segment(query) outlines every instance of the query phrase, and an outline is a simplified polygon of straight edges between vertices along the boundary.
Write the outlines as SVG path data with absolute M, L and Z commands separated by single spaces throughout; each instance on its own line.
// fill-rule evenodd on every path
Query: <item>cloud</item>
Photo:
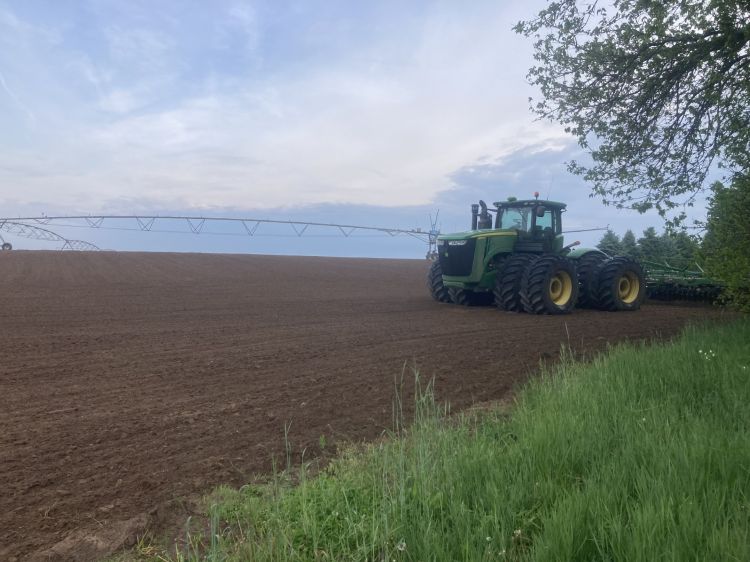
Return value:
M 78 23 L 56 31 L 64 40 L 55 52 L 28 44 L 22 62 L 31 69 L 52 65 L 77 72 L 54 72 L 35 79 L 37 91 L 58 91 L 63 107 L 36 93 L 33 103 L 42 106 L 46 132 L 34 138 L 38 148 L 54 152 L 38 165 L 63 167 L 44 170 L 55 179 L 47 183 L 7 170 L 34 165 L 33 149 L 5 151 L 0 158 L 3 183 L 18 185 L 28 198 L 66 205 L 82 195 L 94 211 L 108 200 L 131 196 L 201 207 L 271 208 L 327 202 L 391 206 L 431 204 L 440 193 L 451 188 L 451 173 L 485 154 L 494 159 L 530 144 L 562 138 L 558 128 L 533 121 L 526 107 L 527 88 L 523 79 L 530 55 L 528 45 L 509 30 L 516 12 L 489 1 L 459 9 L 449 4 L 430 4 L 401 14 L 395 4 L 361 8 L 347 7 L 336 13 L 322 9 L 299 13 L 270 5 L 231 3 L 181 19 L 174 18 L 177 4 L 168 4 L 152 15 L 140 3 L 124 12 L 98 7 L 93 17 L 101 32 L 73 42 L 71 36 L 87 22 L 85 14 L 78 14 Z M 195 33 L 200 29 L 225 29 L 239 35 L 244 51 L 235 57 L 215 44 L 216 37 Z

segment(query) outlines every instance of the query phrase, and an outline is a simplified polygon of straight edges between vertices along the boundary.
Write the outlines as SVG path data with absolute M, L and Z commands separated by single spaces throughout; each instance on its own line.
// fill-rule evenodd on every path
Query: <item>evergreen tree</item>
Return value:
M 682 230 L 672 236 L 676 257 L 689 266 L 694 265 L 698 258 L 698 254 L 699 246 L 695 239 Z
M 632 230 L 628 229 L 623 236 L 621 240 L 621 246 L 623 255 L 630 257 L 634 259 L 640 259 L 640 253 L 635 236 Z
M 649 227 L 643 231 L 643 237 L 638 239 L 638 243 L 639 251 L 643 260 L 649 261 L 662 262 L 663 260 L 660 239 L 654 227 Z
M 622 246 L 618 235 L 611 230 L 608 229 L 605 233 L 600 241 L 597 245 L 597 248 L 611 256 L 622 254 Z
M 667 262 L 673 266 L 684 267 L 687 265 L 678 254 L 675 241 L 672 235 L 664 231 L 658 238 L 657 252 L 659 257 L 659 262 Z

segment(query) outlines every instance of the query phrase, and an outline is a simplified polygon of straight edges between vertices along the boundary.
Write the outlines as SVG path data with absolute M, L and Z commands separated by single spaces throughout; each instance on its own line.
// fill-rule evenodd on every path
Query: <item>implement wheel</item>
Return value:
M 427 275 L 427 286 L 433 299 L 439 302 L 450 303 L 452 300 L 448 290 L 443 284 L 442 271 L 439 261 L 435 260 L 432 264 Z
M 569 313 L 575 305 L 578 295 L 578 285 L 576 268 L 573 261 L 564 257 L 549 255 L 539 257 L 528 264 L 524 272 L 521 284 L 521 299 L 525 312 L 533 314 L 562 314 Z
M 638 310 L 645 297 L 646 289 L 645 278 L 641 266 L 634 260 L 627 257 L 621 256 L 608 259 L 598 266 L 596 273 L 598 281 L 598 300 L 597 309 L 613 311 L 629 311 Z
M 608 258 L 605 254 L 598 252 L 591 252 L 584 255 L 576 262 L 578 277 L 579 293 L 577 306 L 583 308 L 596 308 L 598 299 L 597 294 L 597 278 L 595 274 L 598 266 Z
M 493 292 L 494 296 L 495 305 L 502 310 L 516 312 L 523 312 L 523 306 L 520 294 L 522 277 L 525 270 L 529 263 L 537 257 L 535 254 L 515 254 L 504 261 L 496 273 L 496 278 Z
M 464 306 L 487 306 L 492 304 L 492 293 L 484 292 L 476 292 L 469 290 L 454 288 L 447 289 L 448 290 L 453 303 Z
M 12 244 L 7 242 L 3 242 L 1 247 L 3 251 L 8 251 L 12 250 Z

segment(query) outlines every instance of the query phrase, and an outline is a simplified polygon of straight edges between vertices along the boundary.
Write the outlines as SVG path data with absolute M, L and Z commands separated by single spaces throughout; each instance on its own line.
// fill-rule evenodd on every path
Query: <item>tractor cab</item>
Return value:
M 503 202 L 495 202 L 496 212 L 494 228 L 501 230 L 514 230 L 518 236 L 515 251 L 524 252 L 540 252 L 547 253 L 561 250 L 562 244 L 562 214 L 567 206 L 563 203 L 535 199 L 533 200 L 515 200 Z
M 499 230 L 512 232 L 517 236 L 514 250 L 520 252 L 547 253 L 562 250 L 562 214 L 565 210 L 566 204 L 557 202 L 536 199 L 526 200 L 518 200 L 511 197 L 506 201 L 493 203 L 495 208 L 491 209 L 482 201 L 477 204 L 472 205 L 472 230 Z

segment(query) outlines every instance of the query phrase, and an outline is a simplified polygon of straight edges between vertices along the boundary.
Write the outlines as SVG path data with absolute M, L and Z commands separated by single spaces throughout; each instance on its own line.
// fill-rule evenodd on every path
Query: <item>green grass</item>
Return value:
M 675 343 L 620 347 L 586 365 L 567 360 L 528 384 L 509 416 L 497 410 L 447 418 L 443 409 L 434 403 L 429 385 L 417 398 L 415 424 L 384 441 L 344 453 L 313 479 L 300 468 L 292 487 L 280 475 L 269 486 L 218 490 L 212 497 L 209 531 L 189 538 L 192 546 L 171 557 L 175 560 L 408 560 L 412 561 L 557 560 L 750 560 L 750 320 L 688 331 Z

